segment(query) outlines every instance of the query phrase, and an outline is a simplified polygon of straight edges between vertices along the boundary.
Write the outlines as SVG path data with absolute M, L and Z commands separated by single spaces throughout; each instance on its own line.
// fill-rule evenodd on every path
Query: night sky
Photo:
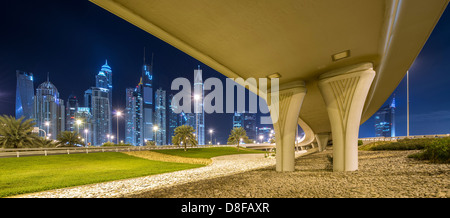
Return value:
M 194 70 L 199 64 L 203 71 L 203 79 L 214 77 L 224 80 L 224 76 L 193 58 L 164 42 L 88 1 L 71 0 L 57 1 L 40 1 L 2 0 L 0 4 L 1 11 L 0 16 L 1 23 L 0 46 L 0 114 L 14 115 L 16 83 L 16 70 L 34 73 L 34 88 L 46 80 L 48 71 L 52 83 L 57 87 L 61 98 L 66 101 L 70 94 L 74 94 L 81 100 L 85 90 L 95 85 L 95 77 L 106 59 L 113 72 L 113 109 L 125 109 L 125 88 L 135 87 L 139 81 L 143 59 L 143 52 L 145 46 L 148 63 L 154 53 L 154 89 L 161 87 L 169 93 L 177 93 L 170 90 L 170 84 L 176 77 L 184 77 L 193 81 Z M 410 69 L 410 135 L 423 134 L 450 133 L 450 21 L 450 13 L 448 8 L 424 48 Z M 225 143 L 232 125 L 232 114 L 207 114 L 205 119 L 206 130 L 213 128 L 218 142 Z M 406 135 L 406 79 L 403 80 L 395 91 L 397 104 L 396 115 L 397 135 Z M 360 137 L 374 137 L 374 123 L 372 118 L 361 126 Z M 121 120 L 120 138 L 123 139 L 123 120 Z M 209 134 L 206 132 L 205 140 L 209 141 Z M 117 127 L 114 120 L 113 125 L 114 133 Z

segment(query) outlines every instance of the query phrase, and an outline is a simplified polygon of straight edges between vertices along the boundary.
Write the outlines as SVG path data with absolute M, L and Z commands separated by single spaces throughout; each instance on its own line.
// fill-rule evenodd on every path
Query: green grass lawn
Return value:
M 39 156 L 13 158 L 0 158 L 0 197 L 4 197 L 21 194 L 74 186 L 138 177 L 182 170 L 204 166 L 200 164 L 175 163 L 149 160 L 132 156 L 123 153 L 109 152 L 104 153 L 77 154 L 63 155 Z M 264 153 L 260 151 L 242 148 L 238 151 L 235 147 L 217 147 L 213 148 L 189 148 L 186 152 L 182 149 L 159 150 L 156 152 L 184 157 L 199 158 L 210 158 L 218 156 L 235 154 Z
M 156 150 L 153 151 L 161 153 L 165 154 L 185 157 L 198 158 L 210 158 L 218 156 L 228 155 L 239 154 L 262 153 L 264 153 L 264 151 L 260 151 L 252 149 L 242 148 L 238 151 L 236 147 L 213 147 L 209 148 L 189 148 L 185 152 L 183 148 L 178 149 Z
M 78 154 L 62 155 L 40 156 L 13 158 L 0 158 L 0 197 L 67 187 L 130 178 L 169 172 L 187 169 L 204 166 L 205 165 L 164 162 L 149 160 L 131 156 L 122 153 L 109 152 L 105 153 Z

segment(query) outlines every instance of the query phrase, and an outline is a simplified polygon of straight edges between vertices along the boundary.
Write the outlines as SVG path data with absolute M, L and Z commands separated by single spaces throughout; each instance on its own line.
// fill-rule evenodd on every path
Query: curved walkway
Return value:
M 213 162 L 209 165 L 204 167 L 149 176 L 100 183 L 67 188 L 53 190 L 16 196 L 12 197 L 29 198 L 104 198 L 123 197 L 148 191 L 155 189 L 165 188 L 176 185 L 180 185 L 201 180 L 216 178 L 244 172 L 275 165 L 276 162 L 274 158 L 265 158 L 263 154 L 240 154 L 236 155 L 231 155 L 212 158 Z M 296 152 L 296 158 L 306 152 Z

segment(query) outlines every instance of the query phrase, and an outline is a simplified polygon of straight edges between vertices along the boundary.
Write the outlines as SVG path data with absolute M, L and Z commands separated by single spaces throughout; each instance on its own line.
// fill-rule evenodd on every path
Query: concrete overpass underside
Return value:
M 277 74 L 279 78 L 279 99 L 267 99 L 269 106 L 271 101 L 279 101 L 279 109 L 271 108 L 271 114 L 277 113 L 278 119 L 275 123 L 277 155 L 277 171 L 294 171 L 294 155 L 295 133 L 298 123 L 305 130 L 307 139 L 315 141 L 320 145 L 333 138 L 333 171 L 352 171 L 358 169 L 357 142 L 359 125 L 372 116 L 396 88 L 418 55 L 448 4 L 449 0 L 320 0 L 213 0 L 91 0 L 92 2 L 168 43 L 230 78 L 266 78 Z

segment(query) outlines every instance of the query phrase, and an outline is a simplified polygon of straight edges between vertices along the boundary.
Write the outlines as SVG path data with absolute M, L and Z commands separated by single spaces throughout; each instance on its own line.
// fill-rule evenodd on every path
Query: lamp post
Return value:
M 51 122 L 47 121 L 43 124 L 47 127 L 46 135 L 45 133 L 46 136 L 45 136 L 48 140 L 48 134 L 50 133 L 49 130 L 50 123 Z
M 116 144 L 119 144 L 119 118 L 122 114 L 122 113 L 121 111 L 117 111 L 116 113 L 117 123 L 117 140 Z
M 210 136 L 210 143 L 212 146 L 212 136 L 213 130 L 211 129 L 209 130 Z
M 409 122 L 409 71 L 407 71 L 407 136 L 409 139 L 409 125 L 410 127 Z
M 85 134 L 85 138 L 86 146 L 87 148 L 88 142 L 87 138 L 88 130 L 89 129 L 86 129 L 84 130 Z
M 76 120 L 77 128 L 77 132 L 79 135 L 79 130 L 80 124 L 83 122 L 80 120 Z
M 154 136 L 155 145 L 157 145 L 156 134 L 157 129 L 158 131 L 158 126 L 153 126 L 154 134 L 155 138 Z
M 261 135 L 259 136 L 260 140 L 261 145 L 262 143 L 262 141 L 264 137 L 265 136 Z

